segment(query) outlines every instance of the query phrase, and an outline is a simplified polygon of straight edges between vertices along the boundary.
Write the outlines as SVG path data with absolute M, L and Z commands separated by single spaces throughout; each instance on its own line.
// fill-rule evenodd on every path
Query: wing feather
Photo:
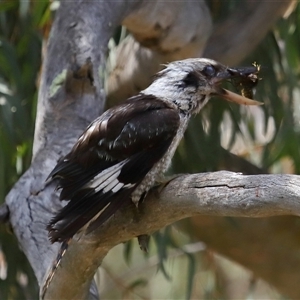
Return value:
M 120 208 L 129 203 L 131 194 L 151 169 L 162 157 L 169 147 L 177 131 L 179 124 L 179 117 L 177 112 L 153 96 L 140 95 L 131 99 L 115 108 L 107 111 L 90 125 L 77 141 L 70 153 L 60 161 L 48 177 L 58 178 L 58 186 L 61 190 L 60 199 L 70 201 L 48 224 L 49 235 L 52 242 L 64 240 L 71 237 L 83 228 L 87 228 L 88 233 L 103 223 Z

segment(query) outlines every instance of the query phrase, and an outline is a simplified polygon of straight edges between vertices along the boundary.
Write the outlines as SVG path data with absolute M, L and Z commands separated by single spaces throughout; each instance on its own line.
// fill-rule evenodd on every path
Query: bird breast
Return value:
M 168 169 L 171 163 L 172 158 L 186 130 L 190 117 L 186 115 L 182 115 L 180 118 L 180 122 L 178 130 L 172 142 L 167 151 L 160 161 L 155 164 L 132 194 L 132 201 L 137 205 L 143 193 L 148 192 L 151 187 L 152 187 L 156 180 L 158 180 L 163 177 L 163 173 Z

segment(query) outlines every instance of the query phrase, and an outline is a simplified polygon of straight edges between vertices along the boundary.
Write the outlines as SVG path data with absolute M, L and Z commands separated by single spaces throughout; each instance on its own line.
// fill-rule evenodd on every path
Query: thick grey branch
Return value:
M 159 229 L 186 217 L 206 215 L 217 216 L 260 217 L 283 215 L 298 215 L 300 211 L 300 177 L 295 175 L 265 175 L 247 176 L 230 172 L 222 171 L 222 172 L 188 175 L 183 175 L 171 181 L 159 193 L 159 188 L 153 190 L 140 207 L 140 211 L 138 215 L 133 205 L 119 212 L 94 233 L 81 238 L 80 243 L 73 240 L 63 260 L 63 267 L 58 269 L 57 273 L 53 280 L 55 284 L 55 291 L 49 288 L 47 295 L 48 299 L 61 298 L 66 289 L 70 289 L 67 294 L 72 296 L 68 299 L 75 298 L 78 287 L 84 282 L 90 282 L 97 268 L 107 253 L 114 246 L 142 234 L 150 234 Z M 69 282 L 68 288 L 64 285 L 61 278 L 68 278 Z

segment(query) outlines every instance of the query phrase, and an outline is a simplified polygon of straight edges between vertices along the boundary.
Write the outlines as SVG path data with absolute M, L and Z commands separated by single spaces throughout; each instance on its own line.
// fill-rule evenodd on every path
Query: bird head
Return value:
M 165 69 L 156 74 L 153 83 L 142 93 L 146 94 L 151 94 L 165 101 L 170 102 L 178 108 L 182 113 L 198 113 L 203 106 L 207 103 L 211 96 L 217 95 L 226 100 L 246 105 L 260 105 L 261 103 L 232 92 L 221 87 L 222 81 L 232 80 L 233 85 L 235 80 L 239 80 L 239 83 L 250 81 L 256 83 L 258 79 L 257 75 L 259 70 L 256 66 L 244 68 L 230 68 L 210 59 L 200 58 L 192 58 L 173 62 L 167 65 Z

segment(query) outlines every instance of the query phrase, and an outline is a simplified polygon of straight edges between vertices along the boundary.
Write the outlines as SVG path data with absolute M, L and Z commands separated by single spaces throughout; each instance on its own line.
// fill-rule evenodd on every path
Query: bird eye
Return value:
M 216 69 L 211 65 L 207 65 L 207 67 L 206 65 L 202 71 L 202 73 L 206 76 L 212 77 L 216 75 Z

